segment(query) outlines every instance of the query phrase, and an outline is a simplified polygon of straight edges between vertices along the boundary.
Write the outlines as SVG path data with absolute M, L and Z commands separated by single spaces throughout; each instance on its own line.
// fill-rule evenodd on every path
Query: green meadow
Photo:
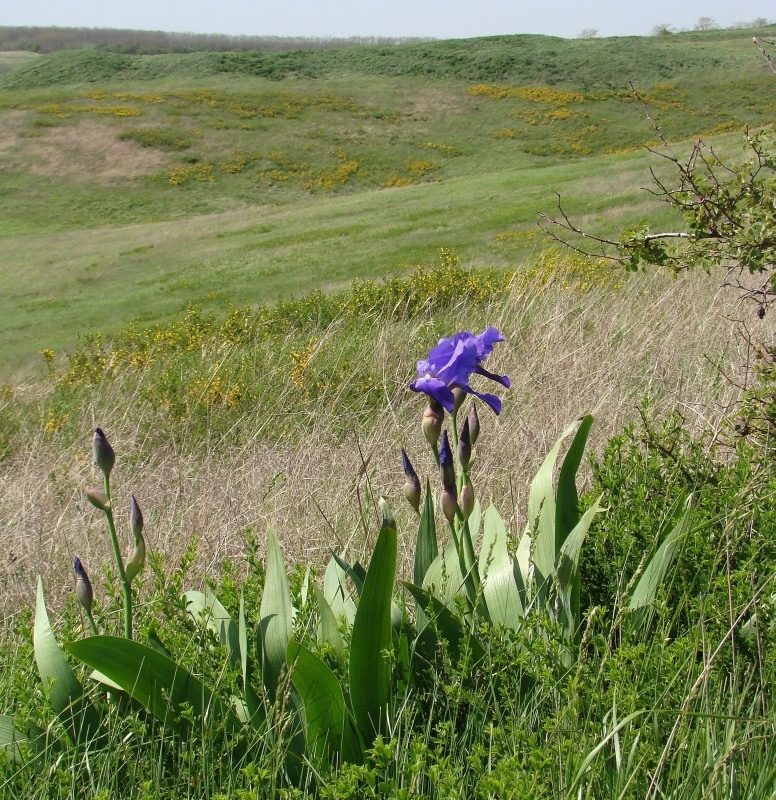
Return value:
M 6 63 L 16 66 L 1 79 L 0 120 L 5 165 L 0 178 L 0 242 L 4 256 L 0 350 L 6 380 L 42 373 L 36 352 L 47 347 L 62 356 L 85 331 L 113 334 L 132 321 L 148 324 L 170 319 L 191 304 L 221 313 L 231 304 L 266 303 L 319 289 L 343 288 L 355 277 L 381 278 L 434 258 L 441 246 L 454 248 L 468 264 L 504 269 L 515 265 L 545 247 L 536 223 L 540 211 L 553 211 L 556 191 L 594 233 L 635 223 L 648 215 L 664 222 L 666 213 L 642 191 L 652 162 L 641 146 L 657 139 L 627 82 L 631 81 L 668 139 L 677 143 L 704 134 L 736 148 L 739 139 L 723 135 L 774 118 L 773 93 L 754 49 L 740 32 L 718 32 L 663 39 L 568 41 L 539 37 L 512 37 L 385 48 L 363 47 L 304 54 L 253 53 L 127 56 L 98 51 L 63 51 L 40 57 L 11 53 Z M 24 281 L 11 265 L 24 263 Z
M 0 629 L 0 798 L 110 798 L 242 800 L 261 798 L 765 799 L 776 792 L 776 583 L 774 316 L 742 301 L 723 265 L 675 274 L 664 268 L 635 272 L 561 248 L 537 224 L 559 201 L 581 229 L 609 239 L 647 219 L 655 230 L 680 230 L 684 219 L 644 188 L 675 179 L 665 146 L 682 159 L 701 137 L 725 163 L 745 157 L 744 130 L 771 129 L 776 113 L 775 79 L 750 39 L 775 35 L 771 28 L 595 40 L 524 36 L 333 48 L 312 52 L 215 52 L 130 55 L 103 49 L 0 53 Z M 408 387 L 439 340 L 462 330 L 463 351 L 427 371 L 499 396 L 444 409 Z

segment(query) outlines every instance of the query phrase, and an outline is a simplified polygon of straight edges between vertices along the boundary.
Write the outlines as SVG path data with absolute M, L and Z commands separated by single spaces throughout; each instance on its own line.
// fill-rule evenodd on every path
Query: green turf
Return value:
M 772 81 L 745 31 L 717 31 L 662 37 L 570 41 L 536 36 L 497 37 L 385 47 L 353 47 L 306 53 L 202 53 L 186 55 L 130 56 L 96 50 L 0 57 L 0 90 L 0 138 L 4 158 L 0 181 L 0 379 L 15 380 L 45 369 L 36 351 L 72 349 L 78 335 L 95 329 L 109 335 L 131 320 L 157 323 L 193 303 L 214 310 L 344 286 L 355 277 L 382 277 L 435 257 L 441 247 L 454 248 L 468 264 L 513 268 L 545 244 L 535 227 L 539 212 L 552 210 L 559 191 L 589 228 L 610 231 L 649 216 L 668 221 L 639 187 L 648 184 L 651 160 L 640 147 L 657 137 L 627 83 L 632 79 L 657 125 L 671 141 L 734 131 L 773 120 L 776 110 Z M 735 152 L 735 134 L 718 139 Z

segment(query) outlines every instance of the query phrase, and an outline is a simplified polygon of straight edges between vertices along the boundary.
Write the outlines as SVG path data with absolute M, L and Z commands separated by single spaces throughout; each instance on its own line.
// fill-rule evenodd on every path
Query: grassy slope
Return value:
M 641 152 L 610 153 L 649 141 L 652 134 L 626 90 L 626 76 L 642 88 L 667 135 L 678 139 L 773 116 L 754 51 L 745 32 L 724 31 L 671 37 L 574 41 L 528 36 L 453 41 L 388 48 L 351 48 L 313 53 L 207 54 L 133 57 L 97 51 L 64 52 L 36 58 L 4 75 L 0 125 L 6 134 L 6 166 L 0 174 L 0 240 L 6 264 L 24 266 L 24 282 L 15 268 L 0 274 L 0 349 L 3 378 L 17 378 L 35 371 L 37 349 L 70 349 L 78 332 L 96 328 L 109 334 L 130 320 L 158 322 L 194 302 L 212 308 L 266 301 L 320 287 L 339 287 L 357 275 L 382 276 L 434 256 L 440 246 L 455 247 L 467 262 L 510 267 L 536 250 L 535 221 L 539 210 L 552 210 L 555 190 L 575 199 L 571 210 L 587 216 L 587 225 L 624 224 L 657 213 L 634 188 L 647 183 L 647 160 Z M 468 91 L 476 83 L 554 84 L 583 96 L 569 101 L 557 94 L 544 103 L 513 95 L 498 99 Z M 119 140 L 119 135 L 148 129 L 170 134 L 186 144 L 180 152 Z M 170 185 L 175 170 L 184 170 L 184 185 Z M 357 165 L 341 181 L 343 164 Z M 413 185 L 384 189 L 396 180 Z M 670 80 L 672 89 L 653 85 Z

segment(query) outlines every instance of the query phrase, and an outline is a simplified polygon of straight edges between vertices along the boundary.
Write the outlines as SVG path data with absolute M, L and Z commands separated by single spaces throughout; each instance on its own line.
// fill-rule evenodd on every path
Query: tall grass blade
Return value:
M 195 621 L 206 626 L 226 649 L 231 659 L 236 663 L 240 663 L 239 629 L 219 600 L 209 590 L 205 593 L 193 590 L 184 593 L 183 598 L 186 603 L 187 610 Z
M 554 469 L 562 444 L 578 427 L 580 421 L 576 421 L 564 431 L 541 465 L 529 488 L 528 509 L 528 527 L 534 543 L 533 562 L 537 589 L 540 604 L 544 605 L 548 596 L 559 550 L 556 541 L 556 503 L 553 482 Z
M 437 557 L 439 552 L 437 541 L 433 498 L 429 480 L 427 479 L 424 504 L 419 525 L 414 556 L 414 583 L 420 586 L 432 563 Z
M 579 565 L 582 545 L 595 515 L 602 511 L 600 496 L 585 513 L 563 543 L 558 558 L 556 577 L 560 616 L 564 637 L 568 642 L 574 638 L 580 626 L 580 596 L 581 582 Z
M 681 540 L 689 531 L 692 512 L 693 495 L 689 495 L 686 499 L 684 505 L 685 510 L 680 519 L 657 548 L 647 563 L 645 568 L 634 588 L 627 607 L 631 614 L 631 624 L 636 632 L 643 633 L 651 620 L 654 601 L 675 556 Z
M 253 664 L 250 658 L 248 639 L 248 629 L 246 619 L 244 592 L 241 591 L 238 624 L 238 640 L 245 709 L 249 719 L 255 724 L 264 721 L 265 717 L 263 706 L 252 685 Z
M 563 461 L 558 478 L 556 501 L 556 518 L 555 522 L 556 556 L 568 536 L 580 520 L 579 502 L 576 484 L 576 477 L 584 452 L 589 433 L 594 419 L 592 415 L 586 415 L 582 420 Z
M 325 758 L 333 761 L 338 755 L 346 762 L 360 762 L 363 757 L 363 750 L 352 722 L 338 678 L 322 660 L 303 645 L 291 639 L 287 652 L 287 662 L 293 684 L 298 693 L 304 707 L 306 727 L 306 739 L 307 753 L 318 759 Z
M 321 589 L 314 583 L 312 587 L 319 607 L 320 619 L 318 627 L 318 642 L 330 645 L 339 660 L 343 662 L 346 655 L 346 649 L 343 637 L 338 628 L 337 621 L 335 616 Z
M 387 731 L 388 716 L 390 711 L 391 665 L 389 652 L 392 644 L 392 622 L 391 618 L 392 594 L 397 562 L 397 533 L 395 525 L 385 516 L 368 569 L 352 629 L 349 671 L 350 694 L 353 712 L 361 734 L 369 745 L 378 733 Z
M 96 737 L 100 722 L 99 714 L 84 693 L 83 687 L 76 677 L 59 646 L 50 624 L 45 604 L 42 580 L 38 577 L 35 621 L 34 626 L 34 654 L 41 680 L 46 688 L 49 703 L 62 722 L 73 743 L 88 742 Z
M 355 618 L 356 606 L 347 579 L 347 573 L 341 567 L 336 559 L 332 556 L 325 571 L 324 578 L 324 596 L 337 620 L 344 619 L 347 630 L 351 629 Z
M 294 612 L 283 556 L 274 530 L 270 527 L 267 532 L 267 562 L 265 584 L 260 607 L 260 620 L 259 627 L 261 642 L 262 664 L 262 679 L 271 701 L 275 701 L 281 673 L 286 663 L 286 651 L 292 636 Z
M 82 662 L 102 673 L 119 686 L 158 719 L 170 719 L 170 714 L 177 719 L 184 710 L 207 723 L 218 721 L 233 729 L 239 728 L 239 721 L 232 710 L 198 679 L 185 668 L 161 653 L 141 643 L 121 637 L 107 636 L 95 636 L 67 644 L 66 649 Z
M 479 568 L 483 583 L 483 592 L 491 621 L 495 624 L 516 629 L 525 614 L 515 578 L 513 560 L 508 551 L 506 530 L 503 520 L 492 504 L 486 511 L 484 519 L 484 527 L 479 559 Z

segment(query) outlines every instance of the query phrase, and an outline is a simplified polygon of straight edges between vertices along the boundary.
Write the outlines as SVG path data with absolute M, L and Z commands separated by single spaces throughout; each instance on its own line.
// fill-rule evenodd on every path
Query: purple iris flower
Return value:
M 501 400 L 493 394 L 484 394 L 474 391 L 469 384 L 471 374 L 480 374 L 509 388 L 511 383 L 507 376 L 500 376 L 483 369 L 482 363 L 492 351 L 495 343 L 505 340 L 498 330 L 492 326 L 476 336 L 469 332 L 460 332 L 449 338 L 440 339 L 438 345 L 430 351 L 427 359 L 418 362 L 417 367 L 419 377 L 409 385 L 413 391 L 424 393 L 435 400 L 451 413 L 454 409 L 454 397 L 452 389 L 456 387 L 481 399 L 498 415 L 501 410 Z

